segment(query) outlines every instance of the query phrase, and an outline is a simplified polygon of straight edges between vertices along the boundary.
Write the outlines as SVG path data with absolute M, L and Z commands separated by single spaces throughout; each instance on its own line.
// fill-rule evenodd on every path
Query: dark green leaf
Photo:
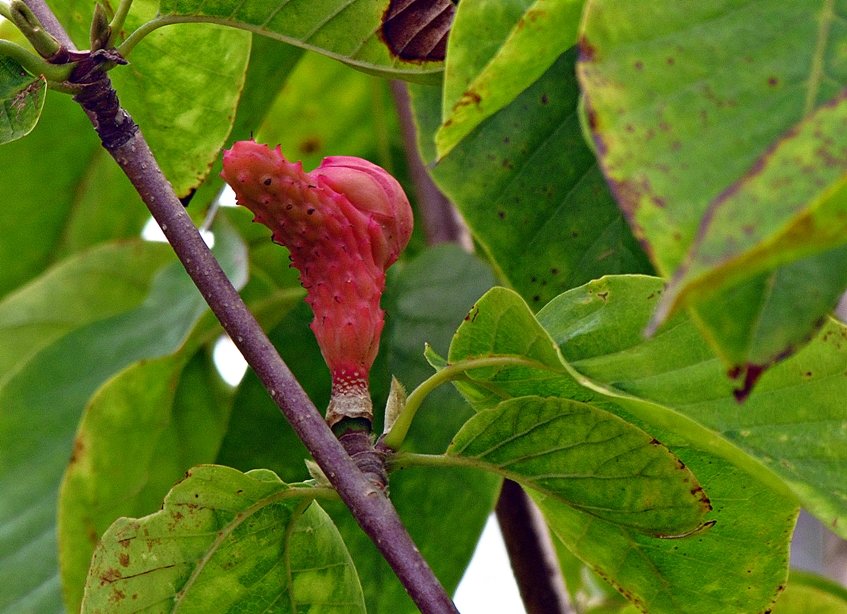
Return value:
M 436 136 L 439 158 L 446 155 L 482 121 L 498 111 L 539 78 L 562 53 L 576 42 L 577 27 L 582 9 L 583 0 L 525 0 L 505 3 L 497 0 L 459 4 L 449 41 L 444 81 L 443 122 Z
M 705 514 L 712 509 L 696 479 L 681 462 L 654 438 L 614 415 L 586 404 L 558 398 L 520 397 L 500 403 L 497 407 L 480 412 L 463 426 L 447 450 L 447 454 L 468 461 L 470 465 L 496 472 L 579 510 L 615 524 L 659 537 L 678 536 L 702 527 Z
M 631 235 L 606 186 L 593 154 L 584 142 L 576 110 L 580 94 L 573 68 L 576 53 L 566 53 L 556 60 L 543 76 L 497 113 L 487 119 L 433 169 L 434 179 L 460 210 L 471 229 L 506 281 L 526 298 L 535 309 L 565 290 L 608 273 L 649 271 L 649 266 Z M 441 120 L 441 100 L 437 90 L 420 87 L 413 89 L 424 154 L 429 160 L 434 154 L 430 139 Z
M 230 468 L 206 465 L 188 471 L 186 479 L 175 486 L 167 496 L 161 511 L 140 519 L 122 518 L 110 527 L 94 554 L 82 609 L 85 614 L 135 612 L 149 608 L 167 612 L 237 611 L 319 612 L 365 612 L 362 594 L 352 560 L 331 520 L 313 499 L 315 489 L 302 485 L 288 486 L 270 471 L 261 470 L 244 474 Z
M 0 145 L 23 137 L 30 133 L 38 122 L 44 102 L 47 88 L 46 79 L 42 76 L 31 76 L 15 61 L 7 57 L 0 57 L 0 101 L 2 105 L 0 112 Z
M 259 130 L 257 140 L 271 144 L 279 144 L 286 157 L 295 160 L 302 160 L 305 168 L 310 169 L 317 165 L 324 156 L 343 154 L 368 158 L 391 171 L 391 161 L 387 149 L 399 139 L 399 131 L 388 84 L 385 80 L 360 73 L 320 55 L 306 54 L 291 73 L 283 89 Z

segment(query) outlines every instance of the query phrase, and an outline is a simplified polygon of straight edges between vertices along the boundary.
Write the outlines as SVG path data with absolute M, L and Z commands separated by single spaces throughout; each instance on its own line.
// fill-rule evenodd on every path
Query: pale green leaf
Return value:
M 27 137 L 0 147 L 0 194 L 8 196 L 0 210 L 0 263 L 0 295 L 4 295 L 21 284 L 35 277 L 67 255 L 100 242 L 125 237 L 137 237 L 149 215 L 129 182 L 114 161 L 100 145 L 89 120 L 69 96 L 49 91 L 43 113 L 37 126 Z
M 792 504 L 722 459 L 693 448 L 673 447 L 672 449 L 708 488 L 717 523 L 705 531 L 680 539 L 657 539 L 577 511 L 549 497 L 534 494 L 554 535 L 601 576 L 610 582 L 641 610 L 655 614 L 680 614 L 710 612 L 762 612 L 767 610 L 786 581 L 789 544 L 797 510 Z
M 794 351 L 809 338 L 847 283 L 843 273 L 845 256 L 839 233 L 847 159 L 840 145 L 846 108 L 837 97 L 847 77 L 847 61 L 840 50 L 847 41 L 847 30 L 832 0 L 681 2 L 665 0 L 647 5 L 594 0 L 587 6 L 581 37 L 582 55 L 578 70 L 585 94 L 588 119 L 601 164 L 617 199 L 661 275 L 677 276 L 679 284 L 656 318 L 661 321 L 677 298 L 685 301 L 691 281 L 691 307 L 696 321 L 726 363 L 746 378 L 745 388 L 750 389 L 758 371 Z M 790 285 L 801 268 L 807 276 L 799 286 Z M 809 303 L 795 300 L 811 290 L 815 296 Z
M 0 439 L 5 443 L 0 448 L 0 489 L 5 495 L 0 501 L 0 552 L 12 553 L 0 561 L 0 581 L 6 588 L 0 592 L 0 612 L 51 612 L 62 607 L 57 579 L 56 498 L 63 471 L 72 452 L 74 432 L 85 404 L 104 382 L 134 362 L 171 353 L 180 347 L 207 307 L 180 264 L 172 263 L 156 272 L 155 280 L 144 302 L 114 315 L 81 324 L 42 348 L 0 382 Z M 245 278 L 243 244 L 223 227 L 216 232 L 216 254 L 237 285 L 242 284 Z M 149 261 L 139 260 L 137 266 L 149 266 Z
M 443 122 L 436 136 L 439 159 L 446 155 L 482 121 L 501 109 L 541 76 L 565 50 L 576 42 L 577 27 L 584 0 L 521 0 L 506 2 L 499 0 L 483 0 L 459 5 L 449 39 L 444 81 Z
M 847 413 L 843 399 L 847 393 L 847 328 L 831 320 L 806 348 L 767 372 L 743 406 L 737 403 L 722 364 L 685 315 L 678 315 L 649 340 L 642 333 L 662 293 L 662 280 L 646 277 L 607 277 L 562 295 L 539 313 L 539 320 L 554 338 L 568 362 L 596 390 L 611 397 L 650 426 L 676 431 L 678 438 L 718 454 L 755 475 L 778 491 L 789 490 L 808 510 L 842 536 L 847 526 L 847 493 L 842 470 L 847 460 Z
M 224 466 L 199 466 L 187 472 L 185 480 L 176 485 L 166 497 L 161 511 L 140 519 L 122 518 L 110 527 L 94 554 L 82 608 L 84 614 L 136 612 L 150 608 L 165 612 L 208 612 L 211 606 L 217 611 L 336 612 L 365 612 L 363 599 L 353 562 L 332 522 L 313 499 L 318 490 L 304 485 L 288 486 L 269 470 L 244 474 Z
M 792 570 L 786 589 L 780 597 L 773 609 L 774 614 L 805 614 L 811 612 L 818 614 L 847 614 L 847 588 L 831 580 L 813 574 Z
M 141 128 L 163 172 L 179 196 L 185 196 L 205 178 L 230 132 L 245 76 L 250 50 L 251 36 L 246 32 L 208 24 L 195 24 L 190 26 L 164 28 L 153 32 L 132 51 L 129 66 L 116 68 L 110 74 L 122 103 Z M 154 16 L 157 3 L 151 0 L 136 1 L 127 23 L 131 28 Z
M 425 7 L 412 7 L 411 13 L 423 11 L 418 20 L 405 25 L 394 22 L 399 31 L 386 30 L 383 23 L 397 7 L 390 9 L 387 2 L 380 0 L 332 0 L 308 3 L 279 2 L 275 0 L 253 0 L 249 3 L 227 0 L 208 2 L 201 0 L 162 0 L 160 14 L 166 22 L 184 20 L 207 21 L 244 29 L 327 55 L 364 71 L 391 77 L 418 80 L 429 80 L 439 74 L 443 67 L 443 42 L 440 51 L 437 42 L 446 37 L 454 9 L 448 0 L 440 0 L 432 5 L 433 10 L 428 14 Z M 417 36 L 425 40 L 434 37 L 435 44 L 417 53 L 415 47 L 404 44 Z
M 193 465 L 213 461 L 226 428 L 231 400 L 221 393 L 221 384 L 202 351 L 190 360 L 190 352 L 180 352 L 162 358 L 136 363 L 101 387 L 88 404 L 74 440 L 74 452 L 61 485 L 58 516 L 60 563 L 65 604 L 69 611 L 79 611 L 86 577 L 96 541 L 116 519 L 122 516 L 139 516 L 157 511 L 170 488 Z
M 465 424 L 455 437 L 447 451 L 448 456 L 458 457 L 473 466 L 498 473 L 581 511 L 615 524 L 659 537 L 678 536 L 704 527 L 704 516 L 712 507 L 693 474 L 656 439 L 614 415 L 586 404 L 558 398 L 520 397 L 503 402 L 494 408 L 480 412 Z
M 559 396 L 575 400 L 589 400 L 594 395 L 575 381 L 567 371 L 554 341 L 535 318 L 525 301 L 512 290 L 495 287 L 482 296 L 470 310 L 451 341 L 447 362 L 454 364 L 462 361 L 491 356 L 513 356 L 528 360 L 534 364 L 476 368 L 466 372 L 464 378 L 455 384 L 476 411 L 493 407 L 505 399 L 530 395 Z
M 92 322 L 123 312 L 137 305 L 145 296 L 154 273 L 173 257 L 165 245 L 137 242 L 105 244 L 86 252 L 80 252 L 45 271 L 43 275 L 9 295 L 0 304 L 0 336 L 4 340 L 0 347 L 0 380 L 27 361 L 30 356 L 68 332 Z
M 33 76 L 29 74 L 13 59 L 6 57 L 0 57 L 0 144 L 4 144 L 21 138 L 30 133 L 38 122 L 44 102 L 47 88 L 46 79 L 42 76 Z

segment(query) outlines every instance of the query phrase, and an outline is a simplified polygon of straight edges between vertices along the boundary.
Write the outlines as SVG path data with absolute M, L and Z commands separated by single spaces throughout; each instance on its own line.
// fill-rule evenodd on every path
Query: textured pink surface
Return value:
M 411 208 L 400 184 L 382 168 L 360 158 L 338 156 L 325 158 L 319 167 L 306 174 L 301 164 L 288 162 L 280 151 L 252 141 L 241 141 L 224 153 L 222 176 L 235 191 L 238 203 L 252 210 L 255 220 L 269 227 L 274 241 L 288 248 L 315 317 L 311 325 L 332 375 L 334 401 L 343 397 L 368 396 L 368 375 L 376 355 L 385 314 L 379 305 L 385 282 L 385 270 L 395 261 L 409 240 L 413 222 Z

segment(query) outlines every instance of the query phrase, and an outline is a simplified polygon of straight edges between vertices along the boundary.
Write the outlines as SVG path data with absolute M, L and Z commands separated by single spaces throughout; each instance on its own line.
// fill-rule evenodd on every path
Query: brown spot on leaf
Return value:
M 118 603 L 125 599 L 126 596 L 124 592 L 118 589 L 114 589 L 108 598 L 111 603 Z
M 122 574 L 118 569 L 114 568 L 108 568 L 104 573 L 100 575 L 100 585 L 103 586 L 107 584 L 110 584 L 122 578 Z
M 549 98 L 547 94 L 542 94 L 541 99 L 541 104 L 543 105 L 547 105 L 549 102 Z
M 634 63 L 634 65 L 635 69 L 640 71 L 641 70 L 643 69 L 644 65 L 642 61 L 639 60 Z
M 119 554 L 119 562 L 122 567 L 128 567 L 130 562 L 130 558 L 128 553 L 123 553 L 123 552 Z
M 320 138 L 316 136 L 309 136 L 302 140 L 298 145 L 298 149 L 300 153 L 305 155 L 312 154 L 320 150 L 322 146 L 322 142 Z
M 579 60 L 587 62 L 594 61 L 596 56 L 596 48 L 585 36 L 581 36 L 578 42 L 579 52 Z
M 447 40 L 455 12 L 455 5 L 449 0 L 391 0 L 382 18 L 381 37 L 392 54 L 404 60 L 414 62 L 441 61 L 445 60 Z
M 743 380 L 739 388 L 733 389 L 733 395 L 738 403 L 742 403 L 748 398 L 755 384 L 764 372 L 765 367 L 762 365 L 749 364 L 743 367 L 735 367 L 729 372 L 736 374 L 730 376 L 734 379 L 738 379 L 743 376 Z
M 772 76 L 768 78 L 768 85 L 772 87 L 774 87 L 778 85 L 779 84 L 779 80 L 776 76 Z

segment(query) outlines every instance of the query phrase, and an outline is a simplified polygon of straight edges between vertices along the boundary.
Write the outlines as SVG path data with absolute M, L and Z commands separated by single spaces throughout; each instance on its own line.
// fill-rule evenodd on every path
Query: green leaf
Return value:
M 173 263 L 158 271 L 152 287 L 144 302 L 120 313 L 80 325 L 41 349 L 0 382 L 0 439 L 5 443 L 0 449 L 0 488 L 5 494 L 0 504 L 0 551 L 14 553 L 0 561 L 0 583 L 7 587 L 0 595 L 0 611 L 55 611 L 61 607 L 57 575 L 55 524 L 56 496 L 64 468 L 71 453 L 75 428 L 86 402 L 106 380 L 136 361 L 168 354 L 179 348 L 205 309 L 205 303 L 179 264 Z M 236 284 L 243 283 L 245 273 L 243 247 L 236 237 L 221 228 L 216 233 L 216 253 Z M 42 287 L 43 292 L 62 293 L 62 285 L 53 289 Z M 139 260 L 137 266 L 149 265 L 149 260 Z
M 44 102 L 47 88 L 46 79 L 42 76 L 31 76 L 13 59 L 6 57 L 0 57 L 0 99 L 2 106 L 0 125 L 0 144 L 4 144 L 21 138 L 30 133 L 38 122 Z
M 164 28 L 153 32 L 132 51 L 129 66 L 116 68 L 110 74 L 122 103 L 141 128 L 163 172 L 179 196 L 185 196 L 206 177 L 232 127 L 250 52 L 251 37 L 247 32 L 206 24 L 196 24 L 189 26 Z M 128 26 L 137 26 L 156 14 L 157 2 L 136 0 L 127 22 Z
M 529 307 L 519 295 L 508 289 L 496 287 L 490 290 L 478 300 L 468 313 L 453 337 L 448 354 L 448 362 L 452 364 L 471 359 L 498 355 L 519 357 L 536 364 L 478 368 L 467 371 L 464 378 L 455 384 L 476 411 L 494 407 L 503 399 L 533 395 L 544 396 L 559 396 L 575 400 L 590 400 L 593 395 L 579 384 L 567 371 L 555 342 L 534 317 Z
M 83 613 L 110 612 L 135 612 L 149 608 L 170 612 L 206 612 L 212 603 L 217 611 L 272 609 L 281 612 L 365 612 L 362 594 L 351 558 L 333 524 L 313 498 L 321 491 L 304 485 L 287 485 L 271 472 L 264 470 L 243 474 L 227 467 L 201 466 L 188 472 L 185 480 L 176 485 L 166 497 L 162 511 L 140 519 L 122 518 L 110 527 L 94 554 L 82 609 Z
M 672 314 L 674 307 L 697 302 L 756 273 L 843 245 L 847 225 L 843 220 L 847 215 L 847 159 L 842 160 L 833 147 L 847 139 L 847 103 L 844 94 L 817 109 L 762 156 L 751 171 L 710 204 L 710 208 L 685 261 L 678 269 L 662 301 L 662 305 Z M 847 286 L 847 279 L 843 279 L 841 287 Z
M 527 487 L 550 496 L 584 513 L 594 515 L 614 524 L 659 537 L 678 536 L 702 528 L 705 514 L 711 509 L 708 499 L 690 471 L 656 439 L 614 415 L 586 404 L 558 398 L 520 397 L 503 402 L 494 408 L 480 412 L 462 427 L 447 450 L 447 454 L 468 461 L 473 466 L 499 473 Z
M 252 35 L 249 60 L 242 91 L 238 103 L 232 129 L 226 140 L 227 144 L 252 137 L 271 109 L 274 100 L 285 85 L 290 74 L 303 55 L 303 50 L 257 35 Z M 207 177 L 192 198 L 191 204 L 199 203 L 204 208 L 216 200 L 224 184 L 220 174 L 222 167 L 222 156 L 217 156 Z
M 792 570 L 787 587 L 777 602 L 773 610 L 777 614 L 803 614 L 807 612 L 814 612 L 818 614 L 847 614 L 847 591 L 842 585 L 817 575 Z
M 455 204 L 503 279 L 537 308 L 565 290 L 605 274 L 625 272 L 648 272 L 650 267 L 631 234 L 604 181 L 592 152 L 584 143 L 576 111 L 580 93 L 573 70 L 575 52 L 568 52 L 558 58 L 542 77 L 501 110 L 484 121 L 432 170 L 434 179 Z M 429 139 L 441 121 L 440 98 L 436 89 L 419 87 L 412 90 L 424 154 L 429 159 L 435 155 Z
M 483 120 L 500 110 L 540 77 L 566 49 L 575 43 L 578 22 L 581 15 L 583 0 L 524 0 L 506 3 L 496 0 L 484 0 L 459 5 L 449 39 L 444 81 L 443 122 L 436 135 L 439 158 L 444 157 Z
M 608 277 L 564 294 L 539 312 L 538 318 L 559 345 L 570 366 L 585 378 L 584 383 L 610 397 L 645 423 L 677 433 L 677 438 L 719 455 L 756 476 L 785 496 L 796 496 L 807 509 L 840 535 L 847 535 L 847 498 L 842 469 L 847 460 L 847 437 L 843 399 L 847 391 L 843 374 L 847 369 L 847 327 L 830 320 L 809 346 L 767 372 L 754 392 L 740 408 L 720 361 L 699 335 L 694 323 L 681 313 L 651 339 L 644 339 L 643 330 L 662 293 L 662 281 L 654 277 Z
M 453 9 L 451 2 L 441 1 L 436 4 L 432 15 L 421 15 L 421 23 L 397 24 L 397 31 L 386 30 L 382 22 L 392 14 L 386 2 L 370 0 L 330 0 L 326 2 L 305 4 L 289 3 L 280 4 L 274 0 L 255 0 L 247 4 L 233 0 L 210 2 L 199 0 L 162 0 L 160 12 L 163 19 L 176 22 L 181 18 L 212 21 L 216 23 L 244 29 L 327 55 L 366 72 L 397 78 L 429 81 L 443 69 L 443 54 L 439 59 L 436 46 L 432 55 L 424 53 L 417 57 L 408 57 L 407 53 L 392 51 L 393 39 L 408 40 L 417 35 L 424 37 L 432 35 L 438 40 L 446 35 Z M 412 14 L 419 7 L 413 7 Z
M 753 4 L 737 0 L 714 3 L 652 2 L 649 7 L 596 0 L 587 9 L 583 25 L 579 74 L 585 93 L 590 125 L 603 169 L 621 205 L 660 273 L 677 279 L 667 303 L 656 316 L 660 322 L 678 300 L 688 300 L 705 335 L 728 364 L 742 371 L 751 386 L 759 370 L 793 351 L 809 337 L 847 283 L 842 271 L 846 250 L 831 248 L 844 242 L 828 234 L 840 227 L 834 219 L 842 207 L 847 160 L 830 145 L 839 142 L 846 108 L 836 96 L 847 76 L 847 65 L 837 51 L 847 38 L 831 1 L 783 2 L 772 0 Z M 802 268 L 809 276 L 801 286 L 789 286 Z M 736 293 L 744 293 L 748 308 L 739 313 Z M 815 290 L 815 298 L 806 304 L 793 298 Z M 787 310 L 794 315 L 788 321 L 780 319 Z
M 599 575 L 613 584 L 642 611 L 660 614 L 678 614 L 708 612 L 762 612 L 767 610 L 786 580 L 789 545 L 797 510 L 793 505 L 724 460 L 692 448 L 673 446 L 673 450 L 708 488 L 717 523 L 708 530 L 682 539 L 657 539 L 577 511 L 551 498 L 530 492 L 539 505 L 554 535 L 580 558 L 592 566 Z
M 70 331 L 95 321 L 119 314 L 136 306 L 146 295 L 154 273 L 172 259 L 172 252 L 164 245 L 145 243 L 139 241 L 103 245 L 85 252 L 78 253 L 44 272 L 40 277 L 9 295 L 0 304 L 0 336 L 4 340 L 0 347 L 0 380 L 26 362 L 32 355 Z
M 399 141 L 399 130 L 388 83 L 384 80 L 352 70 L 348 67 L 316 54 L 305 54 L 286 80 L 285 85 L 258 131 L 257 141 L 280 145 L 283 152 L 289 159 L 301 160 L 306 168 L 314 168 L 326 156 L 342 153 L 370 159 L 390 170 L 392 163 L 387 150 Z M 343 92 L 344 104 L 339 106 L 337 96 L 326 94 L 333 91 Z
M 126 237 L 137 237 L 149 215 L 129 182 L 115 163 L 100 145 L 88 119 L 68 96 L 49 91 L 43 114 L 38 125 L 26 138 L 0 147 L 0 194 L 15 195 L 0 206 L 0 231 L 4 239 L 0 242 L 0 296 L 38 275 L 66 255 L 103 241 Z
M 193 465 L 213 461 L 225 431 L 230 408 L 206 356 L 200 353 L 190 360 L 190 352 L 179 352 L 162 358 L 136 363 L 101 387 L 88 404 L 74 441 L 74 451 L 60 490 L 58 522 L 61 571 L 67 611 L 79 611 L 89 566 L 96 542 L 116 519 L 122 516 L 138 516 L 157 511 L 170 488 Z

